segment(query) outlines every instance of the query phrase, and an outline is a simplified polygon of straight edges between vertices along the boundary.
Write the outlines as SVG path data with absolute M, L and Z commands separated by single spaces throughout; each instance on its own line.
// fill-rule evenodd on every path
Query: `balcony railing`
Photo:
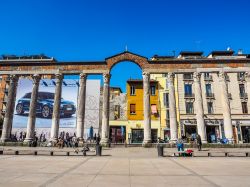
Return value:
M 214 98 L 214 93 L 206 93 L 206 97 L 209 98 Z
M 246 93 L 240 93 L 240 98 L 243 99 L 247 99 L 248 98 L 248 94 Z
M 210 76 L 204 76 L 204 80 L 207 81 L 212 81 L 213 79 L 212 80 L 212 75 L 208 75 Z
M 185 93 L 184 96 L 186 98 L 194 98 L 196 96 L 192 93 Z
M 193 75 L 191 74 L 183 74 L 183 80 L 193 80 Z

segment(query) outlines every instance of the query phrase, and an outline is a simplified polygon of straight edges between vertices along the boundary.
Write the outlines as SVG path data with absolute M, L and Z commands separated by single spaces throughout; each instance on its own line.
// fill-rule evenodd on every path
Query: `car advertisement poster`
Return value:
M 77 101 L 79 90 L 79 80 L 73 79 L 64 79 L 62 85 L 62 90 L 60 108 L 60 131 L 65 128 L 69 131 L 75 132 L 76 125 L 77 107 Z M 35 125 L 36 131 L 40 131 L 41 129 L 49 131 L 51 127 L 52 121 L 52 117 L 54 101 L 55 87 L 55 79 L 42 79 L 40 82 L 38 94 L 36 113 L 36 123 Z M 13 130 L 19 131 L 26 129 L 28 120 L 29 111 L 32 88 L 32 80 L 25 78 L 21 78 L 18 83 L 14 113 L 13 124 Z M 99 129 L 99 116 L 100 80 L 87 80 L 86 91 L 85 119 L 85 133 L 91 126 L 95 129 Z

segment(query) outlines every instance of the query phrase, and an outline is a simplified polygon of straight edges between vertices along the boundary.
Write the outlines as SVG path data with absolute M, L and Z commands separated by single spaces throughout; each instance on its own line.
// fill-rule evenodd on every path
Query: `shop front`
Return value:
M 126 126 L 110 126 L 110 139 L 111 143 L 125 143 L 126 137 Z
M 144 130 L 142 129 L 132 129 L 131 142 L 132 143 L 143 143 L 144 135 Z M 156 129 L 151 129 L 151 133 L 152 143 L 157 143 L 158 136 L 157 132 L 158 134 L 158 130 Z
M 219 143 L 222 138 L 222 132 L 221 123 L 223 123 L 219 120 L 205 120 L 206 130 L 207 142 L 210 143 Z

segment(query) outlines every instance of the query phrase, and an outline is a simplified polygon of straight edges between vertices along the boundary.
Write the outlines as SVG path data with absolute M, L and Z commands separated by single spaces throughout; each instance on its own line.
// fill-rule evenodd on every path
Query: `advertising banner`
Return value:
M 71 133 L 75 132 L 76 127 L 77 105 L 77 101 L 79 90 L 79 80 L 71 79 L 64 79 L 62 86 L 62 91 L 60 107 L 60 130 L 70 131 Z M 36 111 L 36 123 L 35 127 L 37 132 L 42 131 L 49 131 L 45 133 L 49 133 L 50 127 L 51 129 L 55 89 L 55 80 L 51 79 L 42 79 L 39 86 L 38 97 Z M 29 111 L 32 88 L 32 80 L 25 78 L 19 80 L 17 90 L 15 108 L 14 112 L 13 127 L 13 131 L 21 131 L 26 129 L 28 120 Z M 100 80 L 87 80 L 86 93 L 85 118 L 85 132 L 86 134 L 88 129 L 92 126 L 96 131 L 99 127 L 99 116 Z

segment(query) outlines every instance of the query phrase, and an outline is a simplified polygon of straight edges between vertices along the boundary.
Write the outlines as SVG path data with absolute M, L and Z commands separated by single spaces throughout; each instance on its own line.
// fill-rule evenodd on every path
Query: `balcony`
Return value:
M 183 74 L 183 79 L 184 81 L 188 81 L 193 80 L 193 74 Z
M 192 93 L 185 93 L 184 96 L 184 98 L 194 98 L 196 96 Z
M 208 75 L 210 76 L 204 76 L 204 80 L 207 81 L 212 81 L 213 79 L 212 80 L 212 75 Z
M 248 94 L 246 93 L 241 93 L 239 94 L 241 99 L 247 99 L 248 98 Z
M 209 98 L 214 98 L 214 93 L 206 93 L 206 97 Z

